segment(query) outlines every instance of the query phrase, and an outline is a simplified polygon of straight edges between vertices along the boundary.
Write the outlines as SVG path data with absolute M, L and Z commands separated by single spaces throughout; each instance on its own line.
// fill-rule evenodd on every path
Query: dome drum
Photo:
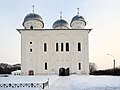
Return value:
M 25 22 L 24 25 L 25 29 L 32 29 L 31 27 L 33 27 L 33 29 L 40 29 L 43 27 L 44 27 L 42 22 L 41 22 L 37 20 L 29 20 Z
M 73 30 L 74 29 L 84 29 L 85 25 L 85 22 L 83 21 L 74 21 L 70 24 Z

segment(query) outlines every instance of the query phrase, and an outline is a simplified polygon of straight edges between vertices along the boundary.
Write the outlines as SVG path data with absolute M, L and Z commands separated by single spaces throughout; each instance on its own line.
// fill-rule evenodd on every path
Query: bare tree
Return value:
M 91 62 L 89 64 L 89 69 L 90 73 L 91 73 L 97 70 L 97 65 L 95 63 Z

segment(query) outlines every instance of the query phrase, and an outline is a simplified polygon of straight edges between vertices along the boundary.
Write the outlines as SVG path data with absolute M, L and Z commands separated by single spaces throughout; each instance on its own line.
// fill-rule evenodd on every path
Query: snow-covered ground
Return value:
M 39 83 L 46 82 L 48 79 L 49 77 L 49 88 L 48 86 L 47 90 L 120 90 L 120 76 L 82 76 L 74 75 L 62 77 L 62 76 L 53 75 L 48 75 L 50 76 L 30 76 L 28 77 L 24 76 L 20 77 L 22 76 L 16 76 L 12 77 L 14 76 L 6 77 L 0 77 L 0 83 Z M 0 88 L 0 90 L 27 90 L 28 88 Z M 28 89 L 31 90 L 42 90 L 39 88 L 30 88 Z
M 59 77 L 59 79 L 58 79 L 54 82 L 53 83 L 50 87 L 49 90 L 120 90 L 120 77 L 118 76 L 80 76 L 72 75 L 68 77 Z

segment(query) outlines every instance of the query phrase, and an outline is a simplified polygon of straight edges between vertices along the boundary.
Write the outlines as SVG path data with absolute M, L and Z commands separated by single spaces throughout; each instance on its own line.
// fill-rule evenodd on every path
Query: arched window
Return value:
M 32 52 L 32 49 L 30 49 L 30 52 Z
M 81 51 L 81 43 L 79 41 L 78 46 L 78 51 Z
M 81 63 L 78 63 L 78 70 L 81 70 Z
M 59 51 L 58 47 L 58 43 L 56 43 L 56 51 Z
M 30 26 L 30 29 L 33 29 L 33 26 Z
M 44 43 L 44 52 L 48 51 L 47 50 L 47 43 Z
M 64 51 L 64 46 L 62 42 L 61 45 L 61 51 Z
M 66 51 L 69 51 L 69 43 L 66 43 Z
M 32 44 L 32 42 L 29 43 Z
M 45 70 L 47 70 L 47 62 L 45 62 Z

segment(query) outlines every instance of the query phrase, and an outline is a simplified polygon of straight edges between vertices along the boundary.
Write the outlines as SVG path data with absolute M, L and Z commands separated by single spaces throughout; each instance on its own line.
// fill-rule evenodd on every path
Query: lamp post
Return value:
M 110 54 L 106 54 L 113 57 L 113 75 L 115 75 L 115 59 L 114 55 Z

